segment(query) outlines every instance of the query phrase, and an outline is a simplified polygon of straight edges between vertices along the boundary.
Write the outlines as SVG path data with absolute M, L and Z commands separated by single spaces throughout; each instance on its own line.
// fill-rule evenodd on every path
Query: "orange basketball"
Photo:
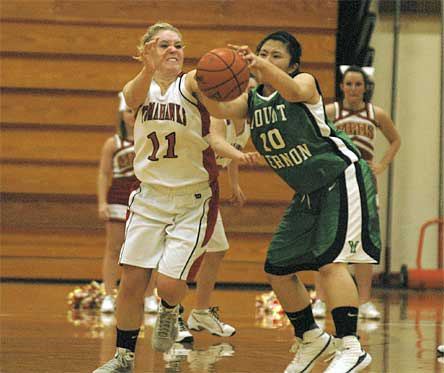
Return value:
M 197 67 L 196 78 L 199 88 L 208 98 L 219 101 L 229 101 L 234 99 L 241 95 L 247 88 L 249 80 L 249 70 L 247 65 L 240 55 L 233 50 L 228 48 L 218 48 L 212 50 L 200 58 Z

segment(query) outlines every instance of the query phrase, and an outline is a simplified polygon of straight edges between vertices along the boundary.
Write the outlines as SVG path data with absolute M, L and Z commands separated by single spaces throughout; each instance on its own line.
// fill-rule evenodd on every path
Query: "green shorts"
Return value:
M 381 246 L 376 189 L 372 172 L 365 161 L 361 160 L 347 167 L 334 183 L 308 194 L 296 194 L 286 211 L 275 233 L 268 249 L 265 265 L 265 272 L 276 275 L 285 275 L 304 270 L 317 270 L 324 265 L 335 262 L 352 263 L 379 263 Z

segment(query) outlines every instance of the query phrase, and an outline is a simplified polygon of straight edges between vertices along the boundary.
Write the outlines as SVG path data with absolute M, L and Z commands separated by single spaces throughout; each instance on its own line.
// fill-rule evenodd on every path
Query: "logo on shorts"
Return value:
M 200 199 L 202 197 L 200 193 L 197 193 L 194 195 L 196 199 Z
M 352 240 L 348 241 L 348 243 L 350 247 L 350 252 L 351 254 L 355 254 L 356 252 L 356 250 L 360 241 L 359 240 L 357 241 L 350 241 Z

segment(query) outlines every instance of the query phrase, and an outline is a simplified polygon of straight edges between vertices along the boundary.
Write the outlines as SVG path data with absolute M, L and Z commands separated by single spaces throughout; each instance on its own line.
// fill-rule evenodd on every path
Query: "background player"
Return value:
M 197 277 L 196 286 L 196 299 L 195 308 L 191 311 L 187 321 L 188 327 L 193 330 L 199 330 L 206 329 L 212 334 L 225 337 L 234 335 L 236 331 L 234 327 L 221 321 L 219 317 L 218 308 L 211 306 L 211 295 L 215 285 L 220 265 L 229 246 L 225 232 L 220 211 L 219 211 L 213 235 L 207 245 Z M 248 141 L 250 133 L 247 121 L 234 121 L 211 118 L 211 127 L 212 147 L 219 146 L 218 144 L 229 143 L 238 150 L 242 150 Z M 246 202 L 246 198 L 239 184 L 239 164 L 228 158 L 223 157 L 216 154 L 216 161 L 218 165 L 223 168 L 227 168 L 229 184 L 231 189 L 232 194 L 231 201 L 241 207 Z M 179 331 L 176 342 L 189 342 L 193 340 L 183 320 L 181 315 L 179 319 Z
M 347 133 L 361 152 L 363 159 L 367 161 L 375 177 L 383 173 L 395 157 L 401 145 L 400 136 L 392 120 L 384 110 L 370 102 L 368 98 L 369 85 L 369 78 L 363 69 L 357 66 L 349 66 L 343 73 L 340 88 L 343 96 L 340 100 L 326 106 L 326 112 L 328 117 L 334 124 L 336 128 Z M 355 276 L 358 287 L 360 300 L 359 317 L 367 319 L 380 319 L 380 313 L 371 301 L 371 293 L 373 265 L 368 263 L 360 263 L 355 265 Z M 316 279 L 316 290 L 318 298 L 313 305 L 313 313 L 315 317 L 323 318 L 326 314 L 325 296 L 317 274 Z M 375 137 L 379 129 L 389 144 L 382 158 L 376 162 L 374 157 Z

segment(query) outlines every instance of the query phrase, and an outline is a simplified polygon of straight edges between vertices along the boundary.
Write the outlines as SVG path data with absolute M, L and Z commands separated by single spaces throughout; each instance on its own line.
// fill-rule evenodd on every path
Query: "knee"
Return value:
M 147 274 L 145 269 L 139 268 L 136 270 L 124 266 L 122 270 L 121 280 L 119 287 L 119 295 L 123 297 L 139 297 L 143 298 L 146 286 L 149 279 L 149 274 Z
M 267 273 L 266 274 L 267 278 L 269 282 L 272 286 L 275 286 L 280 284 L 285 283 L 289 281 L 298 281 L 298 277 L 293 274 L 281 276 L 282 275 L 275 275 Z
M 319 268 L 319 273 L 321 278 L 330 277 L 328 276 L 334 275 L 345 270 L 347 272 L 347 268 L 345 263 L 329 263 Z

